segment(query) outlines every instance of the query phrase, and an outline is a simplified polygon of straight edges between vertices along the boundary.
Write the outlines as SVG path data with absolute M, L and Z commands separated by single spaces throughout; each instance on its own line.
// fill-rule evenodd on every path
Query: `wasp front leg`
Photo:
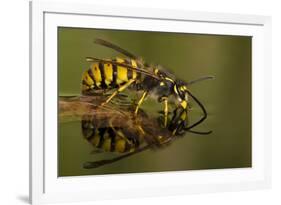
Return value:
M 130 80 L 123 85 L 119 87 L 116 91 L 111 94 L 112 95 L 108 97 L 106 101 L 101 104 L 101 106 L 103 106 L 108 103 L 119 93 L 123 91 L 133 83 L 136 81 L 133 79 L 132 79 Z

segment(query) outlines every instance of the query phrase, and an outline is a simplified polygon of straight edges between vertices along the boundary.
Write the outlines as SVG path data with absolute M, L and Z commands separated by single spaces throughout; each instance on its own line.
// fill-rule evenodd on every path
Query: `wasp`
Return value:
M 210 134 L 210 132 L 201 132 L 189 130 L 187 129 L 183 130 L 182 127 L 186 121 L 185 117 L 187 113 L 186 110 L 179 107 L 174 110 L 172 118 L 169 122 L 167 127 L 160 126 L 164 123 L 157 118 L 147 115 L 144 110 L 140 109 L 137 117 L 134 117 L 134 114 L 128 105 L 127 107 L 109 106 L 105 106 L 99 107 L 95 107 L 93 112 L 83 115 L 81 121 L 81 126 L 83 137 L 95 148 L 94 153 L 101 153 L 110 152 L 119 154 L 119 156 L 109 159 L 87 162 L 83 165 L 85 169 L 97 168 L 101 166 L 113 163 L 149 149 L 158 149 L 163 148 L 171 144 L 174 140 L 183 135 L 186 131 L 193 132 L 197 134 Z M 196 126 L 203 122 L 197 122 Z M 112 114 L 107 115 L 108 111 Z
M 203 121 L 207 118 L 207 112 L 203 105 L 191 92 L 188 87 L 193 83 L 207 79 L 211 79 L 214 77 L 210 76 L 202 77 L 190 82 L 185 82 L 178 79 L 166 69 L 159 65 L 150 65 L 140 58 L 128 51 L 114 44 L 102 39 L 97 39 L 93 42 L 114 50 L 125 56 L 108 59 L 101 59 L 93 57 L 87 57 L 86 60 L 91 63 L 90 68 L 83 73 L 82 78 L 82 94 L 86 95 L 90 95 L 98 91 L 114 91 L 101 105 L 105 105 L 110 102 L 113 98 L 126 89 L 134 90 L 142 93 L 137 101 L 134 111 L 135 116 L 136 116 L 143 102 L 148 96 L 156 98 L 157 101 L 163 104 L 163 123 L 164 127 L 168 126 L 169 103 L 174 105 L 178 108 L 174 110 L 174 114 L 170 128 L 174 128 L 173 132 L 177 133 L 184 132 L 184 130 L 192 131 L 191 129 Z M 187 127 L 187 121 L 189 102 L 189 97 L 191 97 L 199 106 L 203 112 L 203 117 L 195 123 Z
M 159 126 L 158 122 L 154 119 L 147 116 L 142 114 L 142 116 L 138 115 L 137 120 L 127 115 L 118 117 L 123 118 L 120 123 L 120 119 L 116 121 L 110 117 L 106 120 L 101 122 L 96 120 L 94 115 L 84 115 L 81 121 L 81 125 L 83 137 L 96 149 L 94 153 L 104 152 L 112 152 L 120 155 L 110 159 L 101 160 L 92 162 L 87 162 L 83 165 L 85 169 L 95 168 L 118 161 L 144 151 L 150 149 L 162 148 L 169 144 L 175 139 L 171 133 L 166 129 Z

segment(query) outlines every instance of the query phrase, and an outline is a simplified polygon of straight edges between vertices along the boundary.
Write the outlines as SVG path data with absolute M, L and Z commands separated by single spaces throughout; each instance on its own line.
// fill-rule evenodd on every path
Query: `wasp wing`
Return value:
M 130 102 L 131 102 L 129 97 L 116 95 L 118 100 L 115 104 L 106 105 L 102 106 L 99 105 L 107 98 L 108 94 L 103 94 L 99 95 L 90 95 L 92 96 L 84 95 L 67 97 L 65 96 L 59 98 L 59 117 L 60 123 L 67 122 L 76 121 L 80 121 L 81 117 L 85 115 L 92 115 L 96 116 L 97 121 L 101 120 L 105 120 L 111 116 L 119 116 L 126 115 L 121 107 L 127 109 L 131 106 Z
M 100 167 L 108 164 L 112 164 L 113 163 L 129 157 L 136 154 L 144 151 L 150 148 L 150 145 L 147 145 L 138 149 L 133 152 L 130 152 L 126 154 L 113 158 L 109 159 L 95 161 L 89 162 L 85 162 L 83 165 L 84 168 L 87 169 L 92 169 Z
M 147 70 L 140 68 L 134 67 L 131 65 L 124 63 L 117 62 L 112 60 L 101 59 L 93 57 L 86 57 L 86 60 L 89 62 L 98 62 L 111 64 L 124 67 L 135 71 L 149 76 L 155 79 L 160 80 L 160 78 L 156 75 L 154 73 L 150 72 Z
M 137 59 L 137 57 L 133 54 L 126 50 L 112 43 L 102 39 L 96 38 L 98 39 L 95 39 L 94 43 L 110 48 L 120 53 L 121 53 L 126 56 L 133 59 Z

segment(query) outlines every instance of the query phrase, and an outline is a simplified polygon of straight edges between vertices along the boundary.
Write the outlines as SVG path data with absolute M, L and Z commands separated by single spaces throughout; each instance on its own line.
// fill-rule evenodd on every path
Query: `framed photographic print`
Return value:
M 226 191 L 244 190 L 269 187 L 271 164 L 270 152 L 271 134 L 271 102 L 270 17 L 167 10 L 112 7 L 67 3 L 31 2 L 30 7 L 31 26 L 30 31 L 30 106 L 31 110 L 30 121 L 30 199 L 33 204 L 121 198 Z

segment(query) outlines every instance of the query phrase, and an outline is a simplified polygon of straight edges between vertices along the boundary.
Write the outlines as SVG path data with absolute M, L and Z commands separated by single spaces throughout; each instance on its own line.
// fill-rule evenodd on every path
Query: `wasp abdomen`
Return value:
M 92 90 L 106 89 L 115 88 L 119 87 L 127 82 L 132 79 L 136 79 L 140 74 L 134 70 L 126 68 L 126 64 L 133 67 L 137 68 L 137 63 L 134 59 L 129 59 L 117 58 L 112 60 L 112 62 L 123 63 L 124 63 L 124 66 L 113 64 L 115 63 L 94 62 L 96 63 L 91 64 L 90 68 L 83 73 L 82 78 L 82 93 L 85 93 Z
M 101 149 L 106 152 L 116 152 L 123 153 L 131 151 L 133 151 L 137 148 L 138 148 L 140 144 L 140 140 L 138 136 L 133 134 L 134 133 L 126 133 L 126 131 L 120 128 L 105 127 L 101 128 L 87 127 L 87 121 L 86 124 L 82 125 L 83 130 L 83 134 L 87 141 L 91 143 L 94 147 Z

